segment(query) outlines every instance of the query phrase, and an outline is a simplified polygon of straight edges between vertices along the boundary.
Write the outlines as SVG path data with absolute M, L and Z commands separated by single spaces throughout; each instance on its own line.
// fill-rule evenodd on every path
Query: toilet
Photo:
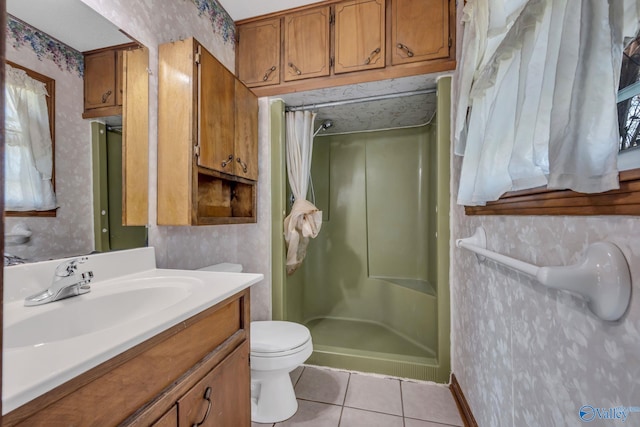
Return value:
M 296 413 L 298 405 L 289 373 L 302 364 L 311 356 L 313 349 L 310 331 L 305 326 L 293 322 L 281 321 L 253 321 L 250 327 L 251 400 L 251 418 L 253 422 L 262 423 L 274 423 L 283 421 L 291 417 Z M 199 270 L 213 271 L 242 272 L 242 265 L 225 263 L 213 265 Z

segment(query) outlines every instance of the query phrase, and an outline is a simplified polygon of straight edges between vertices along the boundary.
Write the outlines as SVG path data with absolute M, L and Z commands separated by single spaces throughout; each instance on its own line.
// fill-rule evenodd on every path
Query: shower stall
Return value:
M 438 84 L 437 113 L 429 124 L 407 128 L 328 135 L 322 136 L 327 121 L 321 122 L 314 144 L 311 174 L 313 191 L 309 197 L 323 213 L 323 223 L 319 236 L 310 242 L 304 262 L 294 274 L 287 276 L 284 270 L 284 244 L 282 236 L 282 219 L 289 206 L 284 159 L 284 103 L 275 101 L 271 107 L 272 148 L 273 242 L 273 318 L 303 323 L 310 329 L 315 351 L 306 363 L 448 383 L 450 369 L 448 260 L 449 256 L 449 79 L 441 79 Z M 333 119 L 338 127 L 340 117 Z

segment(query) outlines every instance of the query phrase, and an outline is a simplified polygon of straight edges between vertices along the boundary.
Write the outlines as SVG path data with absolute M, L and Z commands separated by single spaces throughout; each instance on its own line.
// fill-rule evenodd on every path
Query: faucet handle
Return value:
M 88 257 L 78 257 L 80 258 L 75 258 L 68 261 L 62 263 L 57 266 L 55 271 L 55 275 L 59 277 L 67 277 L 73 275 L 77 269 L 77 265 L 86 262 L 88 259 Z

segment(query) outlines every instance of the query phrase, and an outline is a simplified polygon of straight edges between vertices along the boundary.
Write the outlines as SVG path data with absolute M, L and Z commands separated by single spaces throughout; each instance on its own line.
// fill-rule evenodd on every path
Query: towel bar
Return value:
M 603 320 L 612 321 L 618 320 L 625 312 L 629 304 L 631 293 L 631 278 L 628 265 L 625 256 L 619 248 L 610 242 L 599 242 L 591 244 L 586 250 L 583 259 L 580 263 L 569 266 L 548 266 L 542 267 L 524 262 L 486 249 L 486 233 L 482 227 L 478 227 L 473 236 L 456 240 L 456 246 L 475 252 L 480 262 L 487 258 L 533 277 L 546 287 L 568 291 L 580 295 L 586 300 L 591 311 Z

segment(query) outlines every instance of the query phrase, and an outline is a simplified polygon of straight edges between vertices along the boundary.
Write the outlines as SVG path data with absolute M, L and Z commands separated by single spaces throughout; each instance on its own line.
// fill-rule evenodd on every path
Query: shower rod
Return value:
M 372 95 L 374 96 L 351 99 L 313 104 L 288 107 L 285 107 L 285 111 L 291 112 L 295 111 L 312 110 L 321 108 L 353 104 L 357 103 L 374 101 L 398 98 L 408 96 L 437 93 L 435 88 L 433 89 L 427 89 L 403 92 L 381 95 Z

